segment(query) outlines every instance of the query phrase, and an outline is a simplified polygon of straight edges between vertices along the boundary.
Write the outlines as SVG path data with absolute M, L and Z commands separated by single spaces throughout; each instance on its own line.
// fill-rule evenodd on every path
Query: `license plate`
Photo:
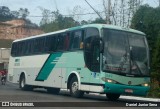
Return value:
M 125 89 L 125 92 L 129 93 L 133 93 L 133 90 L 131 89 Z

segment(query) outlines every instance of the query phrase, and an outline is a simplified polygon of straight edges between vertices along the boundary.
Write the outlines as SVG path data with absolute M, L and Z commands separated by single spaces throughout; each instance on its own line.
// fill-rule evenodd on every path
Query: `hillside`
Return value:
M 31 36 L 40 34 L 44 33 L 40 28 L 35 25 L 30 23 L 30 24 L 26 21 L 22 19 L 16 19 L 18 20 L 13 20 L 4 22 L 0 22 L 0 48 L 6 48 L 10 47 L 12 41 L 16 39 L 23 38 Z

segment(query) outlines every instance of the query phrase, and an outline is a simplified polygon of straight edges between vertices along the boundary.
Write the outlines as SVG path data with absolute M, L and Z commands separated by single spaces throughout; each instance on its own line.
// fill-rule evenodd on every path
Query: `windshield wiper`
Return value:
M 138 75 L 143 75 L 143 73 L 142 73 L 140 68 L 137 63 L 137 62 L 132 60 L 133 66 L 131 66 L 131 75 L 133 70 L 132 68 L 135 64 L 136 67 L 135 70 L 139 70 L 135 72 L 140 74 Z
M 122 74 L 122 70 L 124 65 L 127 61 L 127 51 L 123 56 L 123 60 L 119 65 L 119 70 Z
M 131 45 L 130 50 L 130 74 L 132 74 L 133 70 L 133 66 L 135 65 L 136 66 L 134 70 L 139 70 L 134 72 L 137 73 L 135 74 L 139 73 L 139 75 L 143 75 L 141 71 L 139 66 L 138 65 L 136 61 L 134 61 L 133 56 L 133 54 L 132 49 L 133 49 Z

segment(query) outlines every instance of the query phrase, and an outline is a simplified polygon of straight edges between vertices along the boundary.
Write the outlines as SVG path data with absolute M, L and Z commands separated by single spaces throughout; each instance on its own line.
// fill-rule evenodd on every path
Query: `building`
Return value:
M 8 66 L 10 54 L 10 48 L 0 48 L 0 70 L 7 69 L 8 69 Z

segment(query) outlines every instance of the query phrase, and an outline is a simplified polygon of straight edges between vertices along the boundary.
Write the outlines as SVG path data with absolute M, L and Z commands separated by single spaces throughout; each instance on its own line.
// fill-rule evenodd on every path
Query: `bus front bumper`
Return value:
M 133 86 L 125 85 L 117 84 L 109 83 L 105 83 L 104 90 L 105 93 L 111 93 L 122 94 L 131 95 L 142 96 L 146 96 L 149 90 L 149 87 L 141 86 Z

